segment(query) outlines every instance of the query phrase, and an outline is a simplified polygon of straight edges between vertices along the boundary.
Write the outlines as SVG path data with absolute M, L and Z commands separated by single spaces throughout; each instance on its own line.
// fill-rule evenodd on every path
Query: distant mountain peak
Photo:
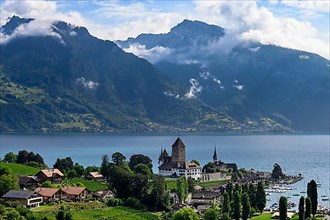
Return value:
M 29 23 L 29 22 L 34 20 L 34 18 L 22 18 L 18 16 L 15 15 L 10 18 L 8 18 L 8 20 L 6 24 L 1 27 L 0 31 L 6 35 L 8 35 L 12 34 L 17 27 L 23 24 L 25 24 Z
M 224 32 L 224 29 L 221 27 L 215 25 L 211 25 L 201 21 L 196 20 L 192 21 L 193 20 L 184 19 L 183 21 L 172 28 L 170 32 L 179 32 L 183 31 L 196 32 L 196 31 L 200 33 L 203 32 L 211 33 L 215 34 L 219 36 L 223 36 Z

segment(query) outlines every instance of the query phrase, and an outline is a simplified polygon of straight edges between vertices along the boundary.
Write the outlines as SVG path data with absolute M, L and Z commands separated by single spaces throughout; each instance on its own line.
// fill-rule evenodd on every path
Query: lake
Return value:
M 279 163 L 285 173 L 295 175 L 300 173 L 305 177 L 304 180 L 292 185 L 295 190 L 287 192 L 283 194 L 271 194 L 271 200 L 267 204 L 274 203 L 282 195 L 290 196 L 292 201 L 297 203 L 300 197 L 293 197 L 292 194 L 296 192 L 306 191 L 307 182 L 313 179 L 318 180 L 322 185 L 318 188 L 319 196 L 324 195 L 329 195 L 330 183 L 330 135 L 238 135 L 228 136 L 206 135 L 183 135 L 181 137 L 186 146 L 186 156 L 188 160 L 196 159 L 203 165 L 212 160 L 214 146 L 217 146 L 218 159 L 223 161 L 237 163 L 238 167 L 243 167 L 247 169 L 252 168 L 261 171 L 271 171 L 275 163 Z M 4 154 L 11 151 L 15 153 L 23 149 L 41 154 L 50 168 L 54 164 L 57 158 L 63 158 L 69 156 L 75 161 L 85 166 L 92 165 L 101 165 L 101 155 L 108 154 L 111 159 L 112 153 L 118 151 L 124 154 L 128 160 L 132 154 L 140 153 L 148 156 L 153 160 L 154 168 L 154 172 L 157 172 L 157 163 L 161 147 L 166 148 L 169 153 L 171 153 L 171 146 L 178 136 L 132 135 L 76 134 L 27 134 L 20 135 L 2 134 L 0 137 L 0 155 L 3 159 Z M 320 196 L 319 203 L 330 207 L 330 202 L 321 201 Z

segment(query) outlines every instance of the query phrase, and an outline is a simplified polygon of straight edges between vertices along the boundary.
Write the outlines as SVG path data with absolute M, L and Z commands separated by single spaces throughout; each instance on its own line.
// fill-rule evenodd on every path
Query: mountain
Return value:
M 197 131 L 254 131 L 248 127 L 239 123 L 223 112 L 215 109 L 205 104 L 198 99 L 185 99 L 186 90 L 183 86 L 171 79 L 146 60 L 125 52 L 117 46 L 114 42 L 101 40 L 89 34 L 86 28 L 72 25 L 61 21 L 53 22 L 41 21 L 29 18 L 21 18 L 14 16 L 1 28 L 0 61 L 0 106 L 1 110 L 0 119 L 0 128 L 2 132 L 50 132 L 73 131 L 104 132 L 147 132 L 151 131 L 164 132 Z M 274 128 L 264 126 L 259 129 L 270 130 Z
M 223 28 L 197 21 L 185 20 L 164 34 L 142 34 L 135 38 L 129 38 L 125 41 L 115 41 L 124 51 L 132 51 L 147 59 L 173 80 L 184 86 L 186 90 L 190 90 L 188 98 L 200 100 L 207 105 L 228 115 L 240 124 L 256 129 L 262 124 L 267 125 L 282 126 L 299 132 L 329 132 L 329 61 L 316 54 L 272 45 L 265 45 L 254 42 L 243 42 Z

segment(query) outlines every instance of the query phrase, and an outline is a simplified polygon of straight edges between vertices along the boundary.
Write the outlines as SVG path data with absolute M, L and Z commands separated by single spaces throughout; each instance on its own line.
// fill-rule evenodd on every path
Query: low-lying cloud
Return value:
M 79 77 L 81 78 L 77 78 L 76 81 L 77 84 L 82 86 L 87 89 L 96 89 L 100 84 L 100 83 L 89 80 L 87 80 L 83 77 Z
M 191 85 L 188 93 L 185 94 L 185 98 L 189 98 L 188 99 L 192 98 L 196 98 L 197 94 L 201 92 L 203 88 L 204 87 L 200 86 L 199 82 L 195 79 L 193 79 L 193 78 L 189 80 L 189 82 Z

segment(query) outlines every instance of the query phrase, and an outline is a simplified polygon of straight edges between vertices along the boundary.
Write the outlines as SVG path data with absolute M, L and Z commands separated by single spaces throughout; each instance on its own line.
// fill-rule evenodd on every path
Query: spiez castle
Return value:
M 172 146 L 172 156 L 169 155 L 165 149 L 164 150 L 162 149 L 160 154 L 158 163 L 159 165 L 159 174 L 163 176 L 171 176 L 175 177 L 184 176 L 187 178 L 190 177 L 193 179 L 200 179 L 201 175 L 201 167 L 195 163 L 186 160 L 186 147 L 181 138 L 177 138 L 173 145 Z

